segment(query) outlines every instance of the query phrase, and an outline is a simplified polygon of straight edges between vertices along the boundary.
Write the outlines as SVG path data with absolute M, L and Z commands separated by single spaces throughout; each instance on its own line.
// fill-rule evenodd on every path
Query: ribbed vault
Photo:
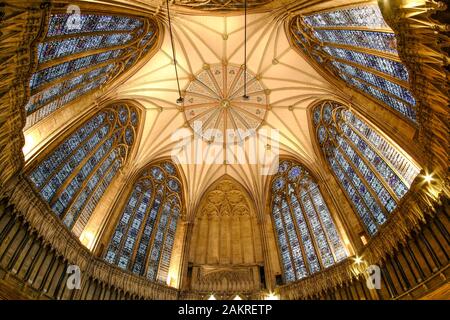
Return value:
M 260 128 L 265 130 L 278 129 L 280 137 L 279 146 L 281 154 L 291 155 L 314 167 L 316 157 L 312 147 L 308 124 L 308 107 L 317 100 L 336 95 L 335 89 L 290 47 L 284 28 L 285 15 L 281 10 L 268 13 L 250 15 L 248 27 L 248 68 L 264 87 L 268 105 L 268 112 Z M 178 96 L 169 36 L 167 27 L 163 44 L 151 61 L 126 82 L 109 95 L 110 99 L 118 98 L 135 99 L 146 108 L 144 131 L 134 163 L 137 168 L 156 158 L 168 156 L 179 141 L 170 139 L 176 129 L 188 129 L 183 106 L 176 103 Z M 191 16 L 174 14 L 172 21 L 180 80 L 180 85 L 183 91 L 201 70 L 217 64 L 241 66 L 243 62 L 244 21 L 242 16 L 217 17 L 213 16 Z M 198 163 L 181 165 L 186 184 L 188 214 L 197 206 L 199 198 L 210 184 L 224 174 L 230 175 L 247 188 L 260 211 L 265 201 L 267 176 L 260 175 L 258 165 L 240 164 L 212 164 Z M 203 140 L 202 145 L 205 149 L 210 145 Z M 250 76 L 248 82 L 256 80 Z

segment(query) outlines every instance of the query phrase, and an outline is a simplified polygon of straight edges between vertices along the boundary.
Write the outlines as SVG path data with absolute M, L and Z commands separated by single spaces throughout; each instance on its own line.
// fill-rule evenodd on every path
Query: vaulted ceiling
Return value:
M 244 16 L 215 16 L 185 15 L 176 12 L 172 18 L 173 32 L 181 90 L 184 96 L 186 89 L 199 101 L 192 101 L 188 92 L 183 104 L 177 104 L 178 93 L 169 32 L 169 27 L 165 28 L 164 40 L 159 50 L 146 65 L 139 70 L 136 74 L 109 94 L 109 98 L 136 100 L 145 107 L 145 123 L 138 151 L 134 163 L 136 169 L 155 159 L 170 156 L 180 140 L 172 137 L 177 129 L 186 130 L 193 123 L 188 121 L 190 105 L 198 103 L 207 103 L 209 111 L 203 112 L 201 107 L 194 110 L 200 113 L 204 112 L 206 116 L 198 119 L 206 121 L 210 115 L 212 124 L 220 120 L 220 98 L 216 99 L 210 89 L 216 90 L 217 82 L 213 83 L 209 77 L 203 79 L 195 87 L 189 83 L 206 69 L 236 73 L 240 72 L 244 59 Z M 336 89 L 320 76 L 291 46 L 284 29 L 285 13 L 280 10 L 267 13 L 252 14 L 248 18 L 248 27 L 247 66 L 250 73 L 247 78 L 250 100 L 238 102 L 237 111 L 254 104 L 259 96 L 266 98 L 263 103 L 267 110 L 258 129 L 279 130 L 279 146 L 281 154 L 291 155 L 300 159 L 310 165 L 314 165 L 317 156 L 313 150 L 309 127 L 308 108 L 314 102 L 337 94 Z M 260 174 L 258 166 L 245 163 L 223 164 L 211 163 L 181 164 L 185 178 L 189 207 L 194 208 L 203 192 L 214 180 L 225 174 L 229 174 L 244 185 L 252 194 L 256 202 L 262 205 L 268 176 Z M 217 148 L 231 152 L 232 146 L 215 145 L 202 140 L 202 145 L 211 155 Z M 229 112 L 228 122 L 245 122 L 245 112 Z M 235 96 L 239 101 L 242 91 L 242 83 L 234 86 L 239 92 Z M 252 90 L 252 85 L 258 81 L 260 85 Z M 217 81 L 222 83 L 222 79 L 220 75 Z

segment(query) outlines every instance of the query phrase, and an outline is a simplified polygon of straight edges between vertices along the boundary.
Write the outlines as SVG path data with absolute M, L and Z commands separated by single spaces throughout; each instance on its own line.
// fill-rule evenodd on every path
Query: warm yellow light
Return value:
M 36 138 L 34 133 L 27 133 L 24 135 L 25 139 L 25 143 L 22 150 L 25 156 L 26 156 L 35 148 L 37 139 Z
M 363 261 L 362 257 L 356 256 L 354 259 L 355 263 L 357 264 L 361 264 Z
M 274 294 L 276 293 L 270 292 L 265 298 L 265 300 L 280 300 L 280 299 L 279 295 Z
M 233 300 L 242 300 L 242 298 L 238 295 L 236 295 Z
M 215 294 L 211 294 L 208 299 L 209 300 L 216 300 L 215 296 L 213 295 Z
M 95 236 L 93 232 L 89 231 L 84 231 L 80 237 L 81 238 L 79 238 L 82 244 L 90 250 L 93 243 Z
M 431 174 L 427 174 L 423 176 L 423 178 L 425 182 L 430 183 L 433 179 L 433 178 Z

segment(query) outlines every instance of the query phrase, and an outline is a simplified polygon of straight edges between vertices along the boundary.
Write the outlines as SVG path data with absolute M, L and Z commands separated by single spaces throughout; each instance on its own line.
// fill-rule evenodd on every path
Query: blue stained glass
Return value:
M 416 118 L 416 113 L 414 109 L 410 106 L 390 96 L 371 86 L 365 84 L 355 78 L 349 77 L 344 74 L 340 74 L 340 77 L 348 83 L 365 92 L 379 100 L 390 106 L 395 110 L 396 110 L 411 120 L 415 122 Z
M 318 128 L 318 132 L 317 133 L 319 141 L 320 144 L 321 142 L 321 144 L 325 141 L 326 137 L 326 129 L 322 126 Z
M 119 119 L 122 124 L 125 124 L 127 122 L 128 118 L 128 111 L 125 107 L 121 107 L 123 108 L 120 108 L 119 113 Z
M 124 209 L 115 231 L 110 241 L 105 260 L 118 266 L 153 280 L 165 282 L 167 278 L 170 260 L 177 223 L 180 213 L 179 204 L 177 194 L 181 198 L 181 187 L 178 181 L 174 165 L 167 161 L 163 162 L 142 171 L 134 185 L 127 205 Z M 163 171 L 157 166 L 162 166 L 172 178 L 164 175 Z M 143 198 L 135 195 L 145 193 Z M 130 240 L 125 242 L 124 234 Z M 119 119 L 122 117 L 119 111 Z M 136 252 L 133 258 L 132 252 Z M 164 188 L 167 183 L 168 188 Z
M 130 127 L 128 127 L 125 132 L 125 140 L 128 145 L 131 145 L 133 143 L 134 139 L 134 133 L 132 128 Z
M 180 191 L 180 187 L 178 182 L 176 180 L 172 179 L 168 180 L 168 187 L 173 191 L 178 192 Z
M 400 170 L 406 177 L 414 170 L 410 163 L 391 145 L 360 119 L 347 109 L 339 108 L 336 112 L 337 123 L 326 124 L 325 119 L 319 119 L 316 125 L 325 127 L 334 143 L 323 145 L 324 152 L 333 171 L 340 182 L 366 227 L 370 235 L 376 234 L 379 225 L 384 224 L 387 218 L 386 213 L 392 213 L 397 206 L 397 201 L 392 194 L 399 199 L 405 195 L 409 188 L 403 181 L 395 170 L 390 167 L 383 156 L 393 160 L 393 167 Z M 313 112 L 323 109 L 323 107 L 319 106 Z M 340 130 L 335 130 L 335 125 L 339 126 Z
M 172 166 L 172 164 L 168 162 L 164 162 L 163 165 L 163 167 L 166 171 L 168 173 L 171 175 L 176 175 L 176 170 L 174 166 L 173 164 Z
M 71 14 L 55 14 L 50 17 L 49 28 L 46 36 L 49 37 L 87 32 L 122 31 L 131 31 L 142 26 L 143 24 L 142 20 L 136 18 L 117 16 L 95 15 L 91 14 L 87 15 L 82 13 L 80 18 L 81 28 L 68 28 L 70 25 L 68 20 Z
M 66 225 L 79 237 L 97 204 L 119 169 L 122 165 L 121 152 L 114 147 L 120 135 L 113 134 L 113 129 L 117 132 L 125 129 L 108 122 L 115 111 L 115 106 L 110 106 L 99 112 L 79 127 L 61 143 L 51 151 L 47 157 L 31 165 L 31 170 L 27 173 L 30 179 L 42 195 L 43 200 L 47 201 L 55 214 L 61 217 Z M 115 256 L 114 252 L 110 254 L 110 258 Z
M 38 93 L 31 97 L 26 107 L 27 112 L 30 113 L 34 112 L 35 110 L 44 105 L 55 99 L 59 96 L 63 95 L 69 92 L 78 86 L 84 83 L 88 83 L 98 77 L 109 72 L 114 66 L 114 64 L 110 64 L 93 70 L 89 72 L 75 77 L 65 81 Z
M 323 50 L 329 54 L 330 56 L 335 57 L 356 63 L 366 67 L 374 69 L 392 76 L 397 78 L 406 82 L 409 80 L 408 71 L 402 63 L 391 60 L 378 56 L 362 52 L 355 51 L 341 48 L 337 48 L 328 46 L 324 46 Z
M 336 61 L 331 62 L 337 69 L 346 73 L 352 76 L 357 77 L 379 88 L 381 88 L 389 92 L 394 94 L 403 100 L 412 105 L 416 104 L 415 100 L 411 93 L 405 88 L 387 80 L 372 73 L 363 70 L 359 68 Z
M 292 181 L 297 180 L 300 175 L 301 171 L 301 167 L 297 166 L 291 168 L 288 174 L 289 179 Z
M 154 178 L 158 181 L 162 181 L 165 177 L 163 172 L 160 168 L 156 167 L 152 167 L 151 169 L 151 173 Z
M 304 18 L 305 22 L 312 26 L 317 27 L 340 26 L 350 26 L 354 27 L 359 26 L 377 28 L 389 28 L 384 20 L 377 4 L 369 4 L 365 5 L 360 5 L 346 9 L 342 9 L 319 13 L 307 16 Z
M 108 35 L 101 35 L 83 36 L 56 41 L 51 41 L 38 44 L 38 55 L 39 63 L 41 63 L 86 51 L 91 50 L 111 47 L 117 45 L 122 45 L 126 44 L 132 39 L 132 35 L 128 34 L 112 34 Z
M 285 280 L 289 282 L 304 278 L 321 270 L 321 263 L 326 268 L 345 258 L 347 254 L 333 222 L 316 184 L 312 179 L 308 171 L 301 166 L 289 161 L 281 161 L 278 172 L 273 179 L 272 208 L 272 214 L 274 221 L 274 226 L 281 254 Z
M 274 182 L 273 185 L 273 189 L 274 191 L 278 191 L 282 189 L 285 184 L 285 183 L 284 179 L 280 177 L 281 178 L 277 178 Z
M 354 30 L 315 30 L 314 34 L 320 41 L 324 42 L 340 44 L 372 49 L 397 54 L 397 47 L 395 35 L 394 33 Z
M 42 85 L 50 82 L 74 72 L 80 71 L 86 68 L 94 66 L 99 63 L 118 58 L 123 52 L 123 49 L 117 49 L 119 50 L 108 51 L 72 60 L 42 70 L 35 73 L 32 77 L 30 81 L 30 87 L 32 91 Z

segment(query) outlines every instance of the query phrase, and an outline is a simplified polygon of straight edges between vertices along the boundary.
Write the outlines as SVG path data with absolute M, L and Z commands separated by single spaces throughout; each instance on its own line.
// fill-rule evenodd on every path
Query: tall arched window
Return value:
M 27 168 L 28 175 L 43 198 L 50 206 L 57 216 L 61 218 L 66 226 L 79 236 L 83 230 L 96 205 L 120 168 L 123 166 L 134 143 L 139 120 L 137 108 L 124 104 L 118 104 L 106 107 L 86 121 L 61 141 L 56 142 L 48 148 L 50 153 L 34 162 Z
M 182 205 L 182 193 L 179 175 L 174 165 L 168 161 L 162 161 L 147 168 L 139 175 L 127 200 L 111 240 L 105 256 L 106 261 L 137 274 L 145 276 L 149 279 L 165 283 L 167 279 L 174 238 L 178 220 L 181 215 Z
M 416 102 L 409 90 L 408 77 L 408 72 L 398 56 L 395 34 L 385 22 L 377 4 L 373 3 L 346 6 L 339 9 L 329 10 L 303 16 L 297 16 L 291 21 L 290 28 L 295 44 L 308 56 L 338 76 L 348 84 L 386 105 L 407 119 L 414 122 L 416 118 L 415 106 Z
M 326 101 L 313 108 L 313 119 L 318 141 L 331 168 L 359 215 L 369 235 L 374 235 L 390 214 L 396 208 L 399 201 L 406 193 L 420 170 L 405 154 L 369 125 L 345 107 L 336 102 Z
M 49 19 L 49 23 L 44 39 L 37 44 L 37 68 L 30 81 L 31 98 L 26 106 L 27 118 L 26 129 L 68 103 L 104 85 L 113 78 L 130 67 L 151 48 L 155 45 L 158 32 L 157 24 L 153 20 L 135 16 L 127 16 L 111 14 L 90 13 L 82 8 L 80 21 L 76 20 L 63 10 L 53 10 Z
M 277 174 L 273 177 L 272 186 L 272 214 L 280 252 L 286 282 L 298 280 L 329 267 L 346 258 L 347 254 L 330 213 L 317 184 L 306 169 L 294 161 L 285 160 L 280 163 Z

